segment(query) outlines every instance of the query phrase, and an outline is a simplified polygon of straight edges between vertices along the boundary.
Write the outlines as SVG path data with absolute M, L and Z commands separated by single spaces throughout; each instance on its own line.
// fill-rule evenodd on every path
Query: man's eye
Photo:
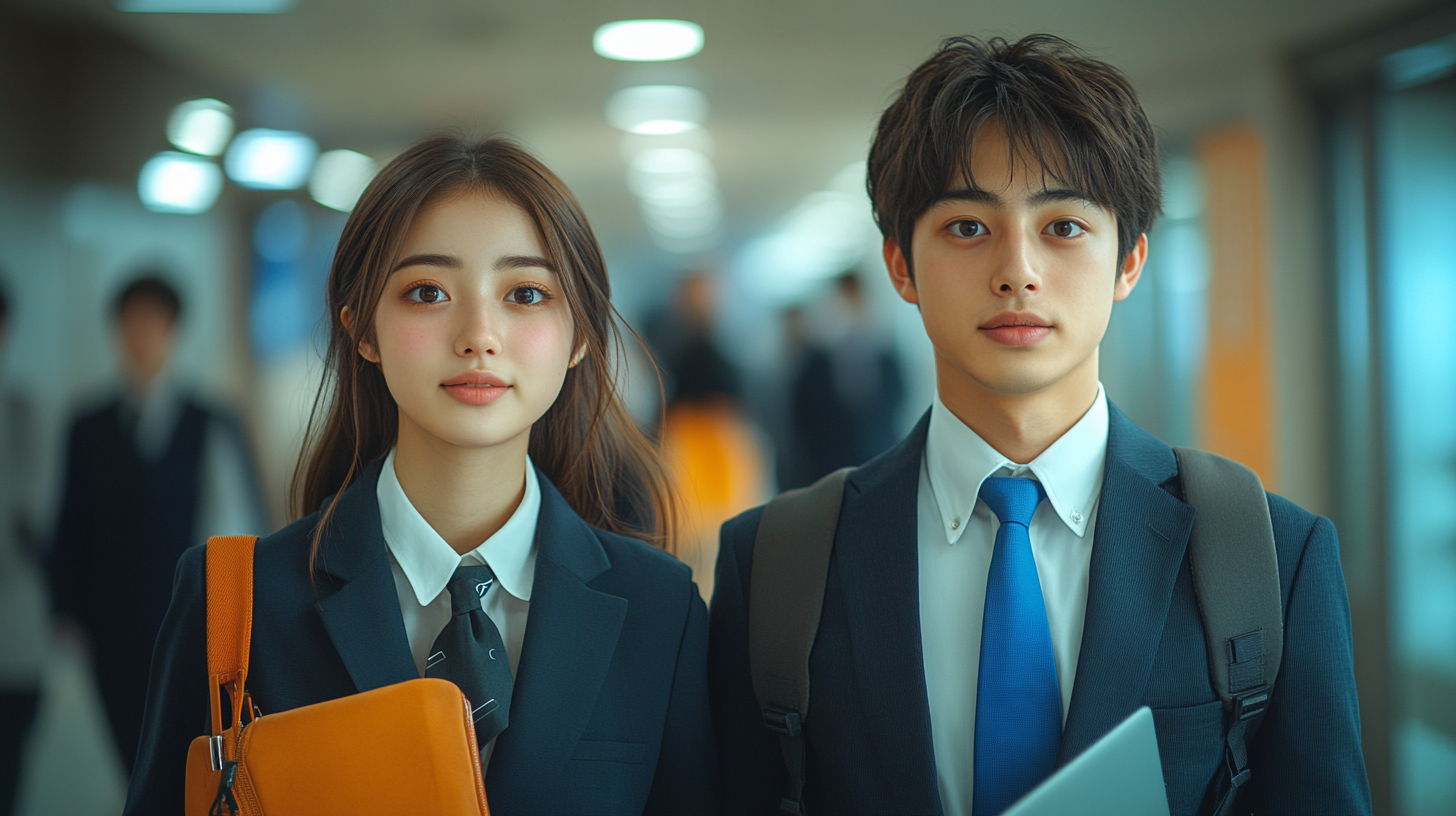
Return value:
M 543 290 L 533 286 L 523 286 L 513 289 L 509 297 L 510 301 L 515 304 L 525 306 L 537 305 L 546 299 L 546 295 Z
M 983 224 L 970 220 L 961 220 L 953 223 L 950 228 L 952 233 L 958 237 L 967 238 L 980 237 L 986 233 L 986 229 Z
M 1051 232 L 1058 237 L 1065 238 L 1071 238 L 1085 233 L 1085 229 L 1081 225 L 1074 221 L 1068 220 L 1060 220 L 1052 223 L 1050 227 Z
M 450 300 L 440 287 L 429 284 L 423 284 L 414 287 L 407 292 L 406 298 L 414 302 L 429 304 L 444 302 Z

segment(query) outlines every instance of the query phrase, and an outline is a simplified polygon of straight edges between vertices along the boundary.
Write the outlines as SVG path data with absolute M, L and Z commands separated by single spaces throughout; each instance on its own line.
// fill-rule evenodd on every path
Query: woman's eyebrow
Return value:
M 455 256 L 435 253 L 416 253 L 401 260 L 394 269 L 395 271 L 412 266 L 431 266 L 457 269 L 463 266 L 461 259 Z
M 527 255 L 508 255 L 500 258 L 493 264 L 493 268 L 499 271 L 522 268 L 540 268 L 554 273 L 557 272 L 556 266 L 546 257 Z

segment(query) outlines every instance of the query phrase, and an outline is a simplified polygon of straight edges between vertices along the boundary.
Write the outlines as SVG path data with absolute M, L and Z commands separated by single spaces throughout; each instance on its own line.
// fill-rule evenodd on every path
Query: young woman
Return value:
M 319 394 L 327 416 L 294 477 L 301 520 L 257 542 L 249 691 L 264 715 L 423 676 L 444 676 L 499 702 L 476 709 L 491 813 L 706 813 L 715 809 L 716 771 L 706 685 L 706 611 L 686 567 L 639 537 L 671 546 L 672 507 L 662 465 L 622 408 L 611 380 L 611 348 L 618 342 L 604 259 L 576 199 L 546 167 L 512 143 L 435 137 L 418 143 L 386 166 L 363 194 L 340 238 L 328 285 L 330 379 Z M 156 644 L 144 732 L 126 808 L 128 814 L 181 812 L 188 742 L 207 729 L 204 551 L 196 546 L 181 558 L 170 609 Z M 480 590 L 488 628 L 477 664 L 441 659 L 452 632 L 452 592 Z M 493 662 L 503 648 L 509 667 Z

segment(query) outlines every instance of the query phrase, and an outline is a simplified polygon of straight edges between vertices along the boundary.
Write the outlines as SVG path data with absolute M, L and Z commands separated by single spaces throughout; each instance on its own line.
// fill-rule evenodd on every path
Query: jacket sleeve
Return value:
M 753 510 L 727 522 L 722 529 L 710 623 L 709 682 L 720 761 L 720 788 L 724 814 L 778 814 L 778 802 L 788 789 L 787 772 L 775 737 L 765 728 L 753 690 L 748 657 L 748 610 L 753 544 L 762 510 Z
M 87 595 L 82 589 L 85 583 L 78 575 L 92 561 L 88 548 L 94 545 L 93 517 L 97 514 L 87 507 L 89 487 L 86 471 L 86 454 L 81 423 L 77 422 L 71 426 L 68 437 L 63 488 L 52 545 L 46 559 L 53 608 L 57 615 L 83 623 L 89 623 Z
M 184 808 L 186 759 L 191 740 L 210 732 L 210 707 L 207 688 L 205 546 L 189 547 L 179 560 L 175 575 L 172 599 L 158 635 L 152 659 L 141 740 L 124 811 L 125 815 L 181 814 Z
M 717 777 L 717 757 L 708 700 L 707 669 L 708 633 L 707 610 L 696 585 L 690 584 L 690 608 L 680 648 L 658 762 L 644 814 L 712 814 L 716 809 Z
M 1361 746 L 1358 703 L 1353 671 L 1351 623 L 1347 593 L 1339 558 L 1335 527 L 1321 516 L 1310 529 L 1292 578 L 1286 601 L 1283 656 L 1269 708 L 1250 750 L 1250 805 L 1254 813 L 1292 813 L 1369 814 L 1373 808 Z

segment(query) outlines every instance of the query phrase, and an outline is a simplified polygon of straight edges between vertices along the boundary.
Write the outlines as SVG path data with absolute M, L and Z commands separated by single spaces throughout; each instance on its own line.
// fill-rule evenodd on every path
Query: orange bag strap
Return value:
M 224 734 L 220 700 L 220 688 L 226 686 L 230 695 L 232 721 L 227 729 L 234 741 L 241 724 L 243 711 L 246 706 L 245 681 L 247 676 L 252 623 L 253 585 L 253 554 L 257 536 L 210 537 L 206 544 L 207 642 L 212 728 L 214 738 Z

